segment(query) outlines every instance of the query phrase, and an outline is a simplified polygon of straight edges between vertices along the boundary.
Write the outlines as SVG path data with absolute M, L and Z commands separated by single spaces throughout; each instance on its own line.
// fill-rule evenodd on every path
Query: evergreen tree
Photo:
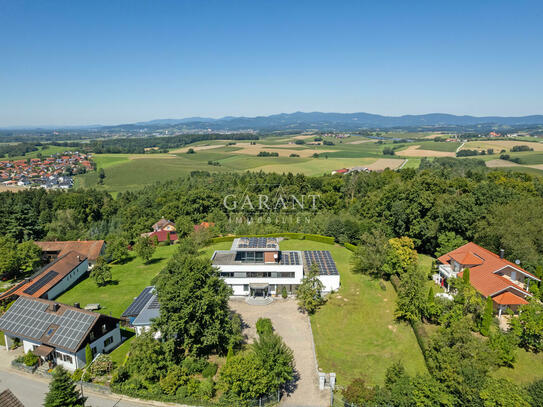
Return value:
M 465 268 L 463 271 L 463 275 L 462 277 L 464 282 L 468 285 L 470 285 L 470 270 L 469 268 Z
M 486 300 L 485 308 L 482 320 L 481 322 L 480 331 L 481 334 L 488 337 L 490 334 L 490 328 L 492 320 L 493 312 L 493 303 L 492 299 L 489 295 Z
M 92 351 L 90 345 L 91 344 L 87 344 L 85 348 L 86 366 L 89 366 L 93 359 Z
M 57 366 L 53 372 L 53 378 L 49 385 L 49 391 L 45 398 L 44 407 L 69 407 L 84 406 L 86 399 L 80 394 L 67 371 L 61 366 Z

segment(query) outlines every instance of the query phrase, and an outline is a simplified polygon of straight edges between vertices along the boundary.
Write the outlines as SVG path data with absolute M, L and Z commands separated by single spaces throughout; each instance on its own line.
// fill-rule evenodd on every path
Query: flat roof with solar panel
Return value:
M 279 242 L 277 238 L 263 237 L 243 237 L 234 239 L 231 250 L 238 251 L 279 251 Z
M 115 318 L 42 299 L 22 296 L 18 298 L 6 313 L 0 317 L 0 330 L 15 336 L 39 342 L 43 344 L 73 352 L 77 351 L 82 348 L 85 340 L 99 320 L 111 320 L 109 326 L 116 326 L 118 320 Z
M 335 262 L 332 257 L 330 251 L 315 250 L 317 251 L 303 251 L 304 263 L 304 273 L 310 272 L 309 271 L 314 263 L 318 265 L 320 275 L 339 275 Z

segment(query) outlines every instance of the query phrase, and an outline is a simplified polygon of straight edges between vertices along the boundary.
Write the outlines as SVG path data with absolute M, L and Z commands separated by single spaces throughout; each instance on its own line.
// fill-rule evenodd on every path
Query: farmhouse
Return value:
M 252 238 L 244 237 L 234 239 L 231 250 L 215 251 L 212 257 L 212 262 L 220 271 L 220 275 L 232 289 L 234 296 L 256 296 L 267 297 L 273 295 L 280 295 L 284 290 L 289 294 L 293 294 L 313 264 L 317 264 L 319 271 L 319 279 L 324 284 L 324 293 L 339 289 L 340 277 L 334 262 L 329 251 L 280 251 L 278 238 Z
M 82 276 L 88 271 L 88 261 L 87 257 L 75 251 L 70 251 L 39 270 L 32 276 L 24 280 L 13 288 L 5 292 L 0 295 L 0 300 L 2 300 L 16 296 L 27 296 L 51 300 L 57 297 L 74 285 L 78 280 Z
M 95 240 L 93 241 L 52 241 L 34 242 L 41 248 L 43 255 L 43 259 L 48 262 L 52 261 L 62 256 L 71 251 L 75 251 L 83 255 L 88 259 L 90 268 L 95 265 L 98 257 L 105 255 L 106 244 L 104 240 Z
M 159 317 L 159 305 L 155 291 L 155 286 L 147 286 L 134 300 L 122 315 L 122 318 L 126 319 L 135 329 L 137 336 L 150 330 L 153 319 Z M 155 338 L 160 338 L 160 333 L 155 334 Z
M 529 292 L 530 284 L 540 281 L 537 277 L 523 269 L 517 264 L 512 263 L 505 259 L 503 250 L 497 255 L 471 242 L 438 258 L 439 264 L 439 276 L 441 285 L 448 289 L 448 279 L 458 277 L 463 277 L 463 269 L 470 268 L 470 283 L 484 298 L 491 297 L 494 303 L 494 310 L 501 316 L 502 312 L 508 308 L 516 312 L 519 306 L 527 303 L 532 294 Z
M 5 314 L 0 317 L 0 330 L 4 332 L 6 346 L 8 350 L 15 340 L 21 342 L 25 353 L 31 351 L 40 357 L 41 361 L 55 365 L 61 365 L 71 371 L 86 366 L 85 346 L 90 343 L 93 356 L 99 353 L 108 353 L 121 343 L 119 319 L 47 300 L 23 296 L 18 298 Z
M 176 232 L 175 223 L 171 221 L 164 218 L 162 218 L 154 224 L 152 226 L 153 231 L 155 232 L 165 230 L 163 231 Z

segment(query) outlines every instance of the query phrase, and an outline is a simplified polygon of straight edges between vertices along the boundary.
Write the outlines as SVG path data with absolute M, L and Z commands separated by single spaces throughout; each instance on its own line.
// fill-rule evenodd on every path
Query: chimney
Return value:
M 80 309 L 80 303 L 76 302 L 75 304 L 74 302 L 74 307 Z
M 80 263 L 81 259 L 79 255 L 78 256 L 77 254 L 77 259 Z
M 49 307 L 51 307 L 51 311 L 53 312 L 57 312 L 59 310 L 59 306 L 60 307 L 58 303 L 54 303 Z
M 500 249 L 500 258 L 503 259 L 504 257 L 504 249 Z

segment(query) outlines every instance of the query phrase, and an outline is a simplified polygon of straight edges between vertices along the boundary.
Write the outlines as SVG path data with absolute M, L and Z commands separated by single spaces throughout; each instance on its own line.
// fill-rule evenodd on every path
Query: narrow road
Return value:
M 35 407 L 42 406 L 44 401 L 45 396 L 48 391 L 48 381 L 44 378 L 40 378 L 20 373 L 11 369 L 6 369 L 6 366 L 0 366 L 0 392 L 9 388 L 16 397 L 27 407 Z M 95 407 L 137 407 L 148 406 L 151 404 L 143 404 L 122 400 L 120 395 L 114 398 L 109 398 L 85 391 L 84 394 L 88 398 L 86 404 Z

